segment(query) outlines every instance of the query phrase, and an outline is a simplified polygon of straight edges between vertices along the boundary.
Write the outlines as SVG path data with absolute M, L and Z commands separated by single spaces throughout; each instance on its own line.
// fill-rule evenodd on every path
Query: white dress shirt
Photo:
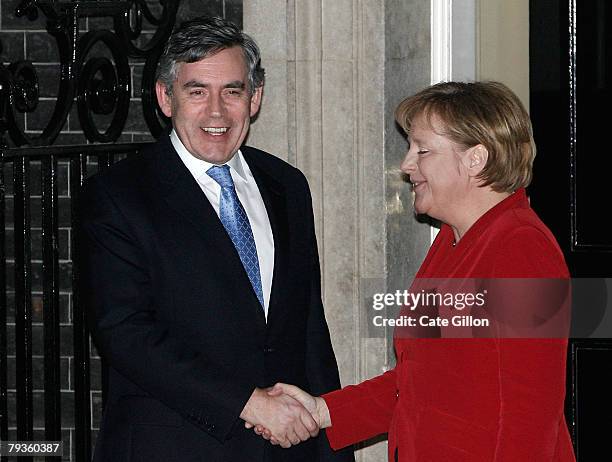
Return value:
M 237 195 L 244 208 L 250 222 L 257 251 L 260 271 L 264 304 L 264 311 L 267 318 L 272 283 L 274 264 L 274 241 L 267 211 L 260 192 L 250 169 L 239 150 L 226 164 L 230 167 L 230 171 L 235 187 Z M 221 189 L 220 185 L 205 172 L 214 165 L 194 156 L 186 149 L 174 130 L 172 130 L 170 137 L 172 143 L 179 156 L 198 184 L 218 215 Z

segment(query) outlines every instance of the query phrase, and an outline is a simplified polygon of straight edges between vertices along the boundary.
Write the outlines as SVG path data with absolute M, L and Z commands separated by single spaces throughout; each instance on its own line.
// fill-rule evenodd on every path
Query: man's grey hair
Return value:
M 178 62 L 192 63 L 213 55 L 221 50 L 237 46 L 242 48 L 248 73 L 248 90 L 251 94 L 258 88 L 264 85 L 265 72 L 261 65 L 260 51 L 255 41 L 248 35 L 240 30 L 234 23 L 218 17 L 200 17 L 184 22 L 172 33 L 160 59 L 155 78 L 166 87 L 166 93 L 172 95 L 173 83 L 177 77 Z

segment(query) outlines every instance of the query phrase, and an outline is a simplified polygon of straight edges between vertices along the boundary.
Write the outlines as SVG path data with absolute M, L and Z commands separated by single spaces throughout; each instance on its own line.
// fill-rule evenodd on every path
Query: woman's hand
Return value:
M 282 383 L 277 383 L 275 386 L 267 390 L 268 396 L 279 396 L 284 394 L 293 398 L 302 404 L 311 414 L 319 428 L 326 428 L 331 426 L 331 419 L 329 414 L 329 410 L 323 398 L 319 397 L 314 397 L 296 386 Z M 275 445 L 280 444 L 272 435 L 269 429 L 267 429 L 260 425 L 254 426 L 248 423 L 244 423 L 246 428 L 254 428 L 255 433 L 261 436 Z

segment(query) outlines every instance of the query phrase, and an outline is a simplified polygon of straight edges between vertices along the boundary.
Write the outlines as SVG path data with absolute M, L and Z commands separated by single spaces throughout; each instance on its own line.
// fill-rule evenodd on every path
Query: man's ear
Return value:
M 171 117 L 172 115 L 171 95 L 168 94 L 166 85 L 157 80 L 155 88 L 156 90 L 157 100 L 161 110 L 167 117 Z
M 261 87 L 257 87 L 251 96 L 250 107 L 250 116 L 253 117 L 258 113 L 261 104 L 261 100 L 263 91 L 263 86 L 259 86 Z
M 467 169 L 469 176 L 475 177 L 483 170 L 487 163 L 489 152 L 481 143 L 468 149 L 463 159 L 464 165 Z

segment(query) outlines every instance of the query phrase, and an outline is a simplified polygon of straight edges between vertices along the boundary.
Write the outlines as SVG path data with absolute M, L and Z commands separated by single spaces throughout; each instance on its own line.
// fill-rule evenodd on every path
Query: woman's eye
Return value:
M 426 150 L 420 150 L 416 152 L 418 153 L 417 154 L 421 155 L 426 153 L 430 151 Z

